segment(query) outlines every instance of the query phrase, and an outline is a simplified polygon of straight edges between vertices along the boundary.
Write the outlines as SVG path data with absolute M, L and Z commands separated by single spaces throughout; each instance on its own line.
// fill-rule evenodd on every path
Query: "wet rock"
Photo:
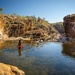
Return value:
M 25 75 L 25 73 L 21 70 L 14 66 L 9 65 L 2 63 L 0 63 L 0 75 Z

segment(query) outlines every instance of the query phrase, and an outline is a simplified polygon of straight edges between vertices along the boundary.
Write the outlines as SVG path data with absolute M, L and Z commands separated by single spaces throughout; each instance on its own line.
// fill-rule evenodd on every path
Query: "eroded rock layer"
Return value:
M 75 41 L 75 14 L 71 14 L 73 15 L 68 15 L 64 17 L 64 23 L 63 23 L 65 30 L 66 36 L 67 36 L 69 40 L 74 41 Z

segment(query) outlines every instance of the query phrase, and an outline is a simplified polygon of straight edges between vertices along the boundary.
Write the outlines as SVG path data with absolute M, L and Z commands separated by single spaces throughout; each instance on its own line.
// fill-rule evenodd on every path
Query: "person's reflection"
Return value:
M 22 47 L 21 43 L 21 39 L 20 38 L 18 45 L 18 51 L 20 57 L 21 55 Z

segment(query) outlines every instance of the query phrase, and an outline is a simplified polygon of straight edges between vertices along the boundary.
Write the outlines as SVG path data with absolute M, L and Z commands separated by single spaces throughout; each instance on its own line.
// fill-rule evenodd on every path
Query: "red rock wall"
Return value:
M 75 14 L 71 14 L 73 15 L 68 15 L 64 17 L 64 22 L 63 23 L 65 30 L 66 36 L 70 39 L 75 39 Z

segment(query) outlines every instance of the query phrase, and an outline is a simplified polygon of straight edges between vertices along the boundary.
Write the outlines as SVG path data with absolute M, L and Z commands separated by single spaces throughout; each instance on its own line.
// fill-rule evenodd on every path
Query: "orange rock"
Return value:
M 2 63 L 0 63 L 0 75 L 25 75 L 25 73 L 23 71 L 18 69 L 17 67 L 9 65 Z

